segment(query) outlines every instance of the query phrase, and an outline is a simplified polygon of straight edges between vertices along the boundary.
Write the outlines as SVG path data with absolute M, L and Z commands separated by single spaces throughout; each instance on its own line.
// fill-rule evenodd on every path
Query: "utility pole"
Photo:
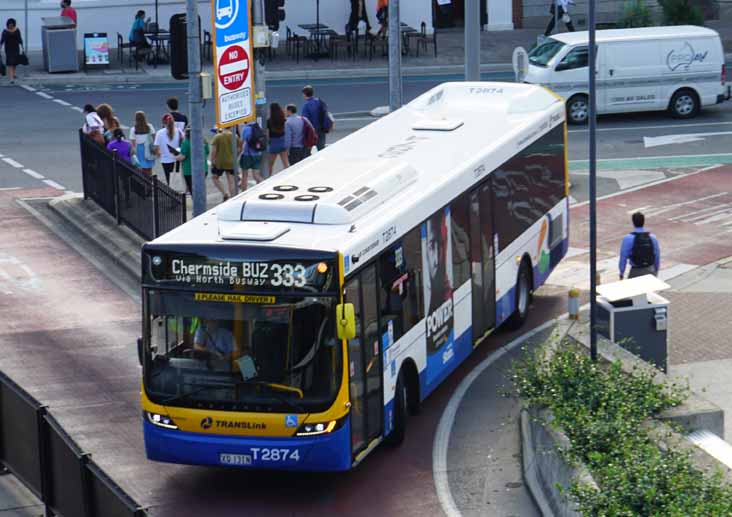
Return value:
M 256 118 L 257 123 L 266 131 L 267 116 L 266 107 L 266 74 L 263 56 L 264 49 L 255 49 L 254 70 L 254 87 Z M 253 0 L 253 6 L 252 21 L 254 26 L 259 26 L 264 25 L 264 7 L 263 0 Z M 260 167 L 262 167 L 266 160 L 262 160 Z M 271 175 L 271 170 L 266 172 Z M 261 173 L 265 172 L 260 168 Z
M 589 163 L 590 183 L 589 187 L 590 203 L 590 339 L 591 357 L 593 361 L 597 361 L 597 306 L 596 302 L 597 272 L 597 239 L 596 230 L 597 218 L 596 207 L 597 203 L 596 196 L 596 61 L 595 0 L 589 0 L 588 19 L 589 29 Z
M 191 159 L 192 181 L 193 214 L 194 218 L 206 211 L 206 189 L 204 171 L 203 120 L 201 81 L 200 36 L 199 18 L 197 0 L 187 0 L 186 22 L 187 32 L 187 50 L 189 85 L 189 107 L 191 134 Z
M 390 112 L 393 112 L 402 106 L 402 88 L 401 65 L 401 33 L 399 7 L 399 0 L 390 0 L 388 7 L 388 32 L 389 54 L 389 83 L 390 97 L 389 102 Z
M 480 81 L 480 21 L 479 0 L 465 0 L 464 40 L 465 54 L 465 81 Z

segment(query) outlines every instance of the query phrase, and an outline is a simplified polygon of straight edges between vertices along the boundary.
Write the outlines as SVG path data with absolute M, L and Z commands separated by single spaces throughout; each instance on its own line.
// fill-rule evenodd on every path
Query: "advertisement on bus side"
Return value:
M 429 383 L 443 371 L 448 363 L 455 359 L 454 342 L 453 287 L 452 254 L 450 223 L 450 211 L 447 207 L 435 214 L 422 224 L 421 231 L 423 266 L 423 282 L 424 310 L 426 317 L 427 374 Z

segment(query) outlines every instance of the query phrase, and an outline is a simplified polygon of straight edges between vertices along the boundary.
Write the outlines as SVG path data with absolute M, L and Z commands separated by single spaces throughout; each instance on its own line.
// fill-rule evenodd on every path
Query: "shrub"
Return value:
M 553 424 L 568 436 L 572 445 L 565 453 L 568 460 L 584 462 L 601 490 L 578 484 L 563 488 L 578 504 L 582 515 L 599 516 L 701 516 L 732 515 L 732 488 L 722 483 L 720 475 L 706 475 L 694 467 L 687 453 L 674 450 L 661 451 L 642 424 L 651 416 L 682 402 L 687 392 L 678 386 L 654 382 L 655 373 L 647 369 L 636 368 L 630 375 L 624 372 L 619 363 L 601 367 L 591 361 L 585 351 L 562 347 L 549 359 L 541 353 L 528 355 L 513 367 L 514 390 L 530 405 L 549 408 L 554 416 Z
M 699 7 L 690 4 L 689 0 L 658 0 L 664 12 L 664 23 L 667 25 L 703 25 L 704 19 L 703 13 Z
M 653 25 L 652 15 L 650 10 L 643 0 L 630 0 L 625 3 L 621 17 L 618 23 L 618 27 L 623 28 L 648 27 Z

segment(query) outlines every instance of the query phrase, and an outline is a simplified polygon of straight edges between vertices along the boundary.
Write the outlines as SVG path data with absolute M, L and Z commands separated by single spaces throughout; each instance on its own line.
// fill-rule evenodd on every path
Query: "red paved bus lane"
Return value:
M 88 451 L 116 482 L 152 515 L 179 516 L 232 515 L 439 515 L 443 513 L 435 491 L 432 458 L 435 432 L 446 403 L 461 380 L 489 354 L 521 333 L 499 332 L 487 339 L 454 374 L 425 401 L 420 414 L 410 418 L 407 437 L 401 448 L 379 447 L 353 471 L 340 474 L 299 474 L 160 464 L 145 459 L 141 428 L 139 395 L 140 373 L 134 342 L 140 331 L 140 306 L 16 202 L 18 198 L 51 195 L 49 191 L 0 191 L 0 312 L 4 329 L 0 336 L 0 369 L 46 405 L 84 451 Z M 564 292 L 550 287 L 537 293 L 526 331 L 565 309 Z

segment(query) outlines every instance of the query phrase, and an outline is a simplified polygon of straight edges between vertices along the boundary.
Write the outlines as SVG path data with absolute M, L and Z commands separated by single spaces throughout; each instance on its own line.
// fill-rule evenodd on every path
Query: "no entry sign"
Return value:
M 217 124 L 220 127 L 227 127 L 255 119 L 253 87 L 253 73 L 249 72 L 253 65 L 250 59 L 252 54 L 250 9 L 249 0 L 212 0 L 212 17 L 214 22 L 215 62 L 216 79 L 215 83 Z

